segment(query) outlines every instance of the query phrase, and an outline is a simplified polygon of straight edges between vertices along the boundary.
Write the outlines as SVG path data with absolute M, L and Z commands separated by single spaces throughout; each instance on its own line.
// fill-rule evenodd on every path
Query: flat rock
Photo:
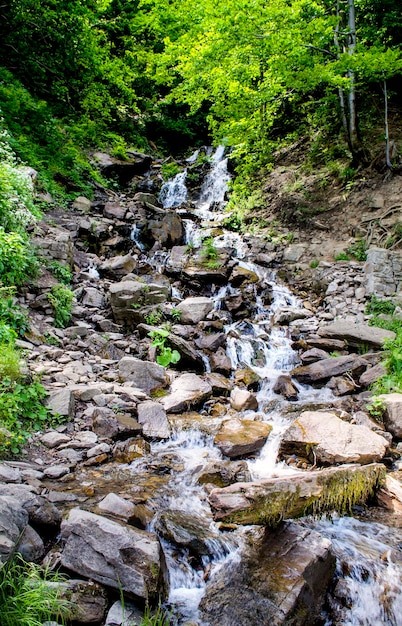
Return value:
M 336 511 L 340 513 L 349 512 L 353 505 L 365 502 L 369 496 L 373 495 L 381 484 L 385 476 L 385 467 L 380 464 L 364 465 L 349 465 L 300 473 L 289 476 L 235 484 L 226 487 L 212 490 L 209 495 L 209 500 L 215 519 L 238 524 L 261 524 L 269 526 L 276 526 L 284 519 L 295 518 L 309 514 Z
M 140 402 L 137 408 L 138 414 L 138 422 L 142 425 L 144 437 L 145 436 L 158 439 L 168 439 L 170 435 L 170 427 L 166 416 L 166 412 L 160 403 L 151 401 Z
M 21 503 L 15 497 L 4 495 L 0 495 L 0 518 L 1 522 L 0 527 L 0 565 L 5 563 L 14 551 L 17 544 L 24 530 L 28 524 L 28 512 L 23 508 Z
M 135 514 L 135 505 L 131 502 L 121 497 L 114 493 L 110 493 L 98 503 L 98 508 L 101 514 L 105 513 L 118 518 L 128 523 Z
M 212 394 L 212 387 L 208 382 L 195 374 L 189 373 L 185 373 L 176 378 L 172 383 L 169 395 L 163 397 L 160 401 L 166 412 L 179 413 L 198 406 L 207 400 Z
M 53 413 L 58 414 L 64 417 L 73 418 L 75 410 L 75 405 L 74 396 L 71 390 L 72 389 L 66 388 L 55 390 L 50 391 L 48 398 L 46 400 L 46 405 L 50 408 Z
M 83 576 L 115 589 L 120 589 L 132 596 L 147 599 L 156 599 L 163 591 L 161 549 L 157 536 L 151 533 L 130 527 L 83 510 L 75 508 L 70 511 L 67 519 L 63 521 L 61 530 L 64 546 L 61 556 L 62 566 Z
M 165 368 L 158 364 L 148 361 L 143 361 L 134 357 L 123 357 L 119 362 L 119 377 L 121 381 L 132 381 L 136 387 L 148 394 L 153 390 L 155 390 L 165 386 L 167 381 Z
M 200 297 L 190 297 L 185 299 L 178 304 L 177 308 L 181 313 L 180 321 L 184 324 L 196 324 L 204 319 L 211 312 L 214 307 L 214 302 L 209 297 L 198 296 Z
M 307 411 L 301 414 L 285 432 L 281 442 L 280 454 L 294 454 L 307 458 L 321 465 L 328 465 L 340 463 L 357 463 L 366 464 L 381 460 L 385 454 L 389 443 L 384 438 L 365 426 L 352 424 L 344 421 L 331 412 Z
M 390 331 L 363 323 L 355 323 L 342 320 L 338 320 L 326 326 L 322 326 L 318 331 L 318 335 L 322 337 L 340 339 L 345 340 L 349 346 L 357 347 L 363 345 L 365 345 L 379 349 L 383 347 L 384 341 L 388 339 L 395 339 L 396 334 L 392 331 Z
M 301 366 L 296 367 L 290 372 L 292 376 L 302 383 L 312 383 L 328 379 L 334 376 L 338 376 L 347 372 L 357 376 L 361 375 L 368 365 L 362 358 L 354 354 L 349 355 L 324 359 L 315 362 L 309 365 Z
M 214 439 L 214 444 L 219 447 L 223 454 L 231 458 L 236 458 L 256 453 L 263 447 L 273 427 L 265 422 L 258 422 L 250 420 L 242 420 L 235 418 L 224 422 L 220 430 Z

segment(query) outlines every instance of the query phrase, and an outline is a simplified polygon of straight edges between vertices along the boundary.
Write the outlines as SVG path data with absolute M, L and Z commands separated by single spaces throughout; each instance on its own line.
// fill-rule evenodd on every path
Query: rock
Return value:
M 98 508 L 101 514 L 105 513 L 118 518 L 128 523 L 129 523 L 135 513 L 135 505 L 127 500 L 119 496 L 114 493 L 110 493 L 98 503 Z
M 142 307 L 161 304 L 167 300 L 170 289 L 167 285 L 152 283 L 147 283 L 126 278 L 128 279 L 118 283 L 112 283 L 109 288 L 110 302 L 114 318 L 117 324 L 124 324 L 129 328 L 135 328 L 139 321 L 143 321 L 139 315 L 139 311 Z
M 119 362 L 119 377 L 122 382 L 131 381 L 141 390 L 148 394 L 152 391 L 159 389 L 165 386 L 167 381 L 165 368 L 155 363 L 148 361 L 143 361 L 134 357 L 124 357 Z
M 41 442 L 48 448 L 55 448 L 62 444 L 70 442 L 70 436 L 63 434 L 65 433 L 60 433 L 56 431 L 51 431 L 44 434 L 40 437 Z
M 71 620 L 80 624 L 97 624 L 103 621 L 108 605 L 108 598 L 106 589 L 102 586 L 92 581 L 70 579 L 70 580 L 57 583 L 51 583 L 52 586 L 57 586 L 61 600 L 65 600 L 71 605 Z
M 237 369 L 234 374 L 234 381 L 236 385 L 244 385 L 248 389 L 252 389 L 255 391 L 257 391 L 261 382 L 261 378 L 255 371 L 248 367 L 241 369 Z
M 349 512 L 354 504 L 362 503 L 378 489 L 385 476 L 385 467 L 380 464 L 371 464 L 365 466 L 351 465 L 306 472 L 280 478 L 273 478 L 253 482 L 239 483 L 223 488 L 213 489 L 209 495 L 209 500 L 215 519 L 238 524 L 261 524 L 269 526 L 276 526 L 284 519 L 295 518 L 311 513 L 315 514 L 334 511 L 341 513 Z
M 50 408 L 53 413 L 58 414 L 64 417 L 68 417 L 70 418 L 74 417 L 75 407 L 74 395 L 70 389 L 67 387 L 63 389 L 54 390 L 50 391 L 48 398 L 46 400 L 46 405 Z
M 226 354 L 225 350 L 223 348 L 219 348 L 217 351 L 210 356 L 210 363 L 212 371 L 224 374 L 230 374 L 233 369 L 232 364 L 230 358 Z
M 331 542 L 314 531 L 301 527 L 295 523 L 287 522 L 274 531 L 262 530 L 258 533 L 254 533 L 252 545 L 240 563 L 232 562 L 223 566 L 207 585 L 206 592 L 200 604 L 201 623 L 206 623 L 210 626 L 260 626 L 265 623 L 274 626 L 313 626 L 317 624 L 328 586 L 332 579 L 335 567 L 335 558 L 331 551 Z
M 378 396 L 379 399 L 382 400 L 385 406 L 384 419 L 384 423 L 388 431 L 392 433 L 392 435 L 398 439 L 402 439 L 402 393 L 393 393 Z
M 279 325 L 287 325 L 294 320 L 310 318 L 314 316 L 310 310 L 293 307 L 282 307 L 274 314 L 274 324 Z
M 116 462 L 123 463 L 130 463 L 134 460 L 150 453 L 150 445 L 145 440 L 140 437 L 135 437 L 117 443 L 113 450 L 113 457 Z
M 126 186 L 134 176 L 145 174 L 150 168 L 152 161 L 152 157 L 137 153 L 134 158 L 130 160 L 122 161 L 105 153 L 99 152 L 94 152 L 93 157 L 101 171 L 102 175 L 109 179 L 117 180 L 120 186 Z
M 200 296 L 198 297 L 190 297 L 185 299 L 178 304 L 177 308 L 181 313 L 180 321 L 184 324 L 196 324 L 205 319 L 208 314 L 213 310 L 214 306 L 213 300 L 206 297 Z
M 349 346 L 358 347 L 364 345 L 378 349 L 382 348 L 385 340 L 390 339 L 395 339 L 396 333 L 362 323 L 356 323 L 343 320 L 339 320 L 320 328 L 317 334 L 322 337 L 341 339 L 346 341 Z
M 365 426 L 352 424 L 344 421 L 331 412 L 307 411 L 302 413 L 285 432 L 280 445 L 280 454 L 296 454 L 305 458 L 310 458 L 312 462 L 322 465 L 329 465 L 339 463 L 359 463 L 363 464 L 375 462 L 382 459 L 388 446 L 388 441 Z
M 99 290 L 95 288 L 91 287 L 86 287 L 83 292 L 81 300 L 81 304 L 86 307 L 97 308 L 105 308 L 105 299 L 103 293 Z
M 170 247 L 178 245 L 182 242 L 184 233 L 182 219 L 175 211 L 162 210 L 161 213 L 153 211 L 152 219 L 147 220 L 144 231 L 144 238 L 148 239 L 147 243 L 151 246 L 156 242 L 165 247 Z M 152 204 L 146 203 L 147 209 L 154 208 Z
M 127 212 L 127 208 L 121 205 L 117 202 L 106 202 L 104 208 L 103 213 L 104 217 L 114 220 L 121 221 L 125 219 Z
M 17 499 L 11 496 L 4 495 L 0 495 L 0 518 L 1 522 L 0 529 L 0 566 L 6 562 L 13 553 L 20 538 L 24 530 L 28 524 L 28 513 Z
M 85 577 L 133 596 L 151 600 L 163 597 L 164 592 L 161 549 L 157 536 L 152 533 L 126 526 L 89 512 L 75 508 L 70 511 L 67 519 L 63 521 L 61 530 L 64 546 L 61 556 L 62 566 Z
M 172 349 L 178 350 L 181 356 L 180 360 L 177 365 L 178 368 L 189 369 L 193 369 L 199 372 L 205 372 L 205 363 L 202 354 L 193 348 L 192 344 L 181 337 L 173 333 L 170 333 L 168 339 L 168 343 Z
M 237 287 L 244 283 L 255 283 L 259 282 L 259 278 L 256 272 L 241 264 L 241 262 L 234 267 L 230 275 L 229 280 L 234 287 Z
M 136 265 L 136 261 L 131 254 L 126 254 L 128 255 L 120 256 L 118 255 L 104 261 L 98 268 L 101 275 L 114 280 L 118 279 L 125 276 L 130 273 L 135 269 Z
M 25 561 L 32 562 L 40 562 L 45 553 L 45 549 L 44 542 L 36 531 L 28 524 L 23 531 L 16 547 L 16 549 L 21 555 Z
M 198 477 L 198 482 L 201 484 L 212 484 L 217 487 L 224 487 L 237 482 L 247 482 L 251 480 L 251 475 L 246 461 L 236 461 L 220 460 L 218 461 L 211 461 L 202 470 Z
M 134 605 L 128 602 L 124 602 L 124 607 L 120 601 L 116 601 L 110 609 L 106 617 L 105 626 L 142 626 L 144 614 Z
M 367 253 L 367 258 L 364 267 L 364 283 L 368 294 L 373 295 L 380 299 L 383 298 L 388 298 L 401 291 L 402 273 L 402 259 L 400 251 L 394 251 L 381 248 L 370 247 Z
M 0 482 L 5 483 L 21 483 L 21 472 L 16 468 L 14 468 L 0 462 Z
M 68 465 L 58 464 L 56 465 L 52 465 L 44 469 L 44 476 L 51 479 L 57 479 L 69 473 L 70 469 Z
M 176 378 L 172 383 L 169 395 L 163 397 L 160 401 L 167 413 L 168 412 L 177 413 L 185 411 L 200 405 L 212 395 L 212 387 L 207 381 L 192 373 L 185 373 Z
M 356 388 L 354 381 L 348 376 L 340 376 L 338 377 L 334 377 L 329 380 L 326 386 L 333 391 L 334 394 L 338 396 L 342 396 L 347 394 L 351 394 Z
M 324 350 L 317 348 L 312 348 L 301 354 L 300 358 L 303 363 L 307 365 L 323 359 L 329 358 L 330 357 L 329 353 Z
M 188 549 L 193 553 L 199 556 L 207 555 L 211 556 L 216 552 L 217 544 L 221 543 L 218 532 L 212 530 L 210 521 L 204 517 L 196 514 L 172 509 L 159 513 L 155 526 L 157 532 L 168 541 L 180 546 Z
M 231 392 L 230 397 L 230 404 L 233 409 L 239 412 L 242 412 L 248 410 L 256 410 L 258 407 L 258 402 L 254 393 L 251 392 L 246 389 L 242 389 L 236 386 Z
M 78 210 L 83 213 L 88 212 L 91 208 L 91 201 L 87 198 L 83 196 L 79 196 L 75 198 L 75 199 L 72 203 L 71 208 L 74 209 Z
M 214 372 L 210 372 L 205 375 L 205 380 L 207 380 L 212 387 L 213 394 L 215 395 L 228 396 L 232 388 L 232 382 L 222 375 Z
M 87 451 L 87 456 L 88 460 L 90 458 L 97 457 L 98 455 L 107 454 L 109 453 L 111 449 L 110 445 L 104 442 L 99 444 L 98 444 L 91 448 Z
M 137 408 L 138 412 L 138 420 L 143 428 L 143 435 L 151 438 L 162 439 L 168 439 L 170 435 L 170 427 L 167 419 L 165 410 L 160 403 L 151 401 L 146 401 L 139 404 Z
M 214 352 L 220 347 L 224 346 L 226 342 L 226 333 L 211 333 L 209 334 L 200 334 L 202 335 L 196 339 L 195 344 L 199 349 Z
M 377 499 L 380 505 L 388 510 L 392 511 L 394 513 L 402 514 L 402 486 L 398 475 L 399 472 L 392 475 L 387 474 L 384 483 L 377 493 Z
M 286 374 L 281 374 L 278 378 L 273 388 L 274 393 L 281 395 L 288 400 L 298 400 L 298 390 L 292 381 L 290 376 Z
M 214 444 L 218 446 L 222 453 L 231 458 L 236 458 L 256 453 L 263 447 L 272 429 L 272 426 L 263 422 L 259 422 L 234 418 L 226 421 L 222 425 L 220 430 L 214 439 Z
M 324 359 L 305 366 L 299 366 L 295 368 L 290 372 L 292 376 L 302 383 L 311 384 L 315 382 L 325 380 L 335 376 L 349 372 L 351 375 L 358 376 L 366 369 L 367 364 L 362 358 L 354 354 L 349 355 Z

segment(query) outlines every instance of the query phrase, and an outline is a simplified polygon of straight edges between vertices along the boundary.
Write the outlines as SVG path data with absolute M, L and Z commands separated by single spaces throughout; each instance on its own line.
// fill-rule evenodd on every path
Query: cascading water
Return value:
M 244 269 L 256 274 L 258 281 L 270 294 L 270 303 L 266 304 L 256 288 L 254 295 L 254 319 L 237 321 L 226 325 L 227 351 L 234 369 L 251 368 L 260 378 L 260 387 L 257 394 L 258 410 L 245 412 L 246 418 L 263 420 L 271 424 L 272 432 L 260 454 L 247 462 L 249 474 L 255 479 L 300 471 L 276 460 L 282 434 L 296 413 L 309 403 L 329 403 L 333 397 L 329 389 L 316 390 L 304 385 L 297 385 L 298 399 L 289 403 L 272 390 L 279 375 L 285 374 L 297 363 L 297 356 L 292 347 L 288 328 L 276 323 L 276 314 L 285 308 L 302 309 L 301 303 L 285 286 L 278 283 L 275 273 L 247 261 L 247 247 L 239 234 L 225 233 L 213 239 L 216 247 L 234 246 Z M 240 561 L 244 539 L 244 529 L 238 529 L 228 534 L 220 532 L 205 501 L 205 494 L 198 482 L 199 475 L 209 464 L 222 459 L 222 454 L 213 443 L 213 433 L 191 425 L 187 430 L 178 427 L 170 439 L 153 445 L 152 454 L 155 459 L 173 456 L 179 460 L 179 469 L 175 471 L 158 503 L 158 510 L 178 511 L 200 521 L 200 527 L 208 527 L 209 537 L 207 553 L 196 559 L 189 551 L 162 539 L 169 575 L 170 591 L 169 600 L 179 624 L 192 623 L 206 626 L 200 619 L 198 607 L 209 580 L 223 567 Z M 330 598 L 324 626 L 397 626 L 401 624 L 402 602 L 399 590 L 402 585 L 402 568 L 395 558 L 397 541 L 389 542 L 389 528 L 342 517 L 332 522 L 307 520 L 303 522 L 331 540 L 337 557 L 337 588 Z M 198 220 L 186 220 L 186 242 L 199 247 L 203 239 L 221 219 L 229 176 L 223 147 L 218 147 L 212 158 L 211 169 L 203 184 L 199 199 L 192 210 Z M 188 198 L 185 170 L 162 187 L 160 199 L 165 208 L 178 207 Z M 212 287 L 212 298 L 218 312 L 226 299 L 237 294 L 235 286 Z M 215 431 L 221 420 L 215 418 Z M 198 155 L 192 156 L 188 162 L 193 163 Z M 175 299 L 181 299 L 180 292 L 175 293 Z

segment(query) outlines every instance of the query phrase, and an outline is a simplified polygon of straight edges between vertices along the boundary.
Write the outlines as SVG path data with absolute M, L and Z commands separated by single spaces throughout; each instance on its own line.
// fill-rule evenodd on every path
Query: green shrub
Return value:
M 392 301 L 384 299 L 379 299 L 373 294 L 371 298 L 369 303 L 367 303 L 366 310 L 366 314 L 371 314 L 375 315 L 384 314 L 391 315 L 394 313 L 396 306 Z
M 318 267 L 319 263 L 320 262 L 316 259 L 310 262 L 310 268 L 314 269 Z
M 163 316 L 163 314 L 160 308 L 155 309 L 145 316 L 145 319 L 146 323 L 152 326 L 160 324 L 162 320 Z
M 3 335 L 2 339 L 2 333 L 7 334 L 7 327 L 11 330 L 11 335 L 23 337 L 29 329 L 28 315 L 14 300 L 13 296 L 14 290 L 11 288 L 0 289 L 0 342 L 5 340 Z
M 384 342 L 385 358 L 383 362 L 388 373 L 375 382 L 371 389 L 374 395 L 377 395 L 387 393 L 402 393 L 402 330 L 399 319 L 399 327 L 395 339 Z
M 158 364 L 167 367 L 171 364 L 175 364 L 179 361 L 181 357 L 180 353 L 176 350 L 172 349 L 166 345 L 169 335 L 169 330 L 165 328 L 159 328 L 149 332 L 148 335 L 152 340 L 152 346 L 156 347 L 157 351 L 157 355 L 156 360 Z
M 33 563 L 26 563 L 21 556 L 17 555 L 4 565 L 0 571 L 0 613 L 2 626 L 42 626 L 45 621 L 60 620 L 63 624 L 71 612 L 71 605 L 65 600 L 61 599 L 59 587 L 53 583 L 61 582 L 63 578 L 58 574 L 53 573 Z
M 350 261 L 350 258 L 348 254 L 344 252 L 340 252 L 342 253 L 339 253 L 334 257 L 335 261 Z
M 70 285 L 72 278 L 72 273 L 71 269 L 67 266 L 63 265 L 56 260 L 49 262 L 45 262 L 46 266 L 58 281 L 66 285 Z
M 349 255 L 353 257 L 358 261 L 362 262 L 366 260 L 367 256 L 367 244 L 365 240 L 361 238 L 358 238 L 355 243 L 354 243 L 347 248 L 346 251 Z
M 19 379 L 21 375 L 21 354 L 12 343 L 2 343 L 0 346 L 0 379 L 9 379 L 12 381 Z
M 164 180 L 168 180 L 175 177 L 181 170 L 181 168 L 174 162 L 166 162 L 162 164 L 161 171 Z
M 16 232 L 7 233 L 0 225 L 0 282 L 7 286 L 21 285 L 37 273 L 39 265 L 38 261 L 31 246 L 23 236 Z
M 63 328 L 67 325 L 71 317 L 72 306 L 74 295 L 70 288 L 60 284 L 55 286 L 54 286 L 48 294 L 48 299 L 53 309 L 56 327 Z

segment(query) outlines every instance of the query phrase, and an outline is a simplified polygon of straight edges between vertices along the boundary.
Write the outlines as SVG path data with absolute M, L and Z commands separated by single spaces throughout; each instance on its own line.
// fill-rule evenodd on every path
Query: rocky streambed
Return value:
M 367 410 L 370 384 L 384 373 L 381 356 L 384 340 L 394 334 L 369 325 L 364 306 L 372 294 L 386 298 L 398 292 L 402 273 L 399 253 L 371 247 L 366 264 L 322 262 L 314 271 L 309 266 L 308 248 L 302 242 L 270 241 L 223 230 L 221 219 L 229 173 L 222 148 L 207 161 L 192 157 L 178 176 L 161 188 L 158 164 L 139 154 L 129 163 L 119 163 L 98 155 L 105 172 L 129 183 L 124 194 L 110 195 L 99 189 L 95 202 L 79 197 L 67 213 L 53 208 L 37 228 L 34 241 L 43 256 L 74 268 L 75 309 L 67 329 L 56 329 L 46 293 L 57 282 L 47 270 L 19 299 L 29 309 L 31 329 L 24 342 L 29 369 L 40 376 L 49 393 L 48 406 L 68 420 L 61 427 L 33 436 L 23 460 L 5 462 L 0 465 L 1 557 L 4 562 L 16 547 L 26 559 L 61 568 L 72 580 L 64 585 L 74 602 L 76 623 L 136 625 L 146 605 L 164 604 L 178 624 L 219 626 L 274 624 L 398 624 L 401 576 L 399 539 L 389 527 L 400 527 L 401 492 L 399 477 L 402 431 L 402 396 L 395 393 L 385 398 L 384 424 L 374 421 Z M 373 601 L 362 606 L 358 599 L 365 588 Z M 333 521 L 316 521 L 317 516 L 336 511 Z M 355 506 L 360 519 L 347 517 Z

